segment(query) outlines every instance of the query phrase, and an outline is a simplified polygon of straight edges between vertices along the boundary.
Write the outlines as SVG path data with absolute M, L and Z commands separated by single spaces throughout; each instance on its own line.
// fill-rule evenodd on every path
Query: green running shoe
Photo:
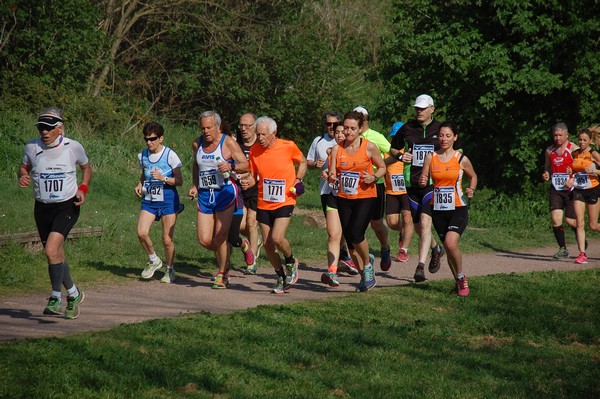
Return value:
M 43 312 L 43 314 L 48 315 L 61 315 L 62 313 L 62 304 L 61 299 L 57 297 L 51 296 L 48 301 L 48 303 L 45 308 Z
M 276 285 L 273 288 L 271 292 L 271 293 L 278 294 L 283 294 L 285 293 L 284 286 L 284 279 L 283 277 L 279 277 L 278 276 Z
M 79 288 L 79 294 L 77 297 L 67 296 L 67 305 L 65 313 L 65 317 L 68 319 L 75 319 L 80 315 L 79 305 L 85 300 L 85 295 L 83 291 Z
M 554 259 L 560 259 L 567 258 L 569 257 L 569 253 L 565 247 L 560 247 L 557 253 L 556 252 L 553 256 Z
M 294 285 L 298 280 L 298 267 L 299 263 L 297 259 L 295 258 L 294 257 L 294 262 L 285 265 L 286 276 L 285 279 L 285 289 L 288 289 Z

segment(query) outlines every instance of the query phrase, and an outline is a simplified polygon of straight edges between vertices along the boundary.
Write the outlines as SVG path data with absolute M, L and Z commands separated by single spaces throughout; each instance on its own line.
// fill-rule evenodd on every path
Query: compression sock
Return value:
M 64 262 L 57 264 L 48 264 L 48 270 L 50 279 L 52 287 L 52 291 L 57 292 L 61 292 L 64 272 Z
M 276 270 L 276 274 L 278 275 L 278 277 L 286 278 L 284 268 L 279 268 L 281 269 Z
M 74 286 L 70 272 L 69 266 L 67 262 L 65 261 L 63 262 L 64 266 L 64 270 L 63 274 L 62 285 L 68 290 Z
M 565 248 L 566 244 L 564 230 L 562 227 L 553 227 L 553 232 L 556 240 L 560 248 Z

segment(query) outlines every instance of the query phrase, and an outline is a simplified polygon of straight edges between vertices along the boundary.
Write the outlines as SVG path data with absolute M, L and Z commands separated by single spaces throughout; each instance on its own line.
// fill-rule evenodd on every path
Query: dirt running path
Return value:
M 213 313 L 225 313 L 266 304 L 280 304 L 345 295 L 354 292 L 359 277 L 340 276 L 341 287 L 329 288 L 320 283 L 320 275 L 324 271 L 320 266 L 301 264 L 299 281 L 286 295 L 270 295 L 270 289 L 274 283 L 274 273 L 264 260 L 257 276 L 246 276 L 234 270 L 231 274 L 231 287 L 226 290 L 212 290 L 209 273 L 199 276 L 193 271 L 178 271 L 178 280 L 172 285 L 160 283 L 158 279 L 143 282 L 133 278 L 131 284 L 115 287 L 85 288 L 86 298 L 81 307 L 81 316 L 75 320 L 68 320 L 58 316 L 44 316 L 42 311 L 47 299 L 47 293 L 16 297 L 0 297 L 0 341 L 65 335 L 85 331 L 107 329 L 123 323 L 133 323 L 151 319 L 176 317 L 181 314 L 205 311 Z M 558 261 L 551 258 L 557 248 L 541 248 L 510 252 L 498 252 L 490 254 L 467 255 L 464 259 L 464 270 L 469 277 L 502 273 L 518 273 L 549 270 L 580 270 L 586 268 L 600 268 L 600 241 L 590 244 L 589 265 L 576 265 L 573 258 Z M 389 272 L 381 272 L 376 258 L 377 288 L 411 284 L 416 262 L 413 255 L 408 263 L 394 263 Z M 429 279 L 452 279 L 444 257 L 441 270 L 435 275 L 426 274 Z M 476 280 L 470 284 L 474 289 L 471 295 L 476 295 Z M 157 272 L 155 277 L 161 278 L 163 273 Z

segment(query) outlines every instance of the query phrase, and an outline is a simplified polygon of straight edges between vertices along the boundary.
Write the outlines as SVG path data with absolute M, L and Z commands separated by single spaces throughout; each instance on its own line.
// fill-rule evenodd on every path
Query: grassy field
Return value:
M 597 312 L 600 295 L 600 273 L 597 269 L 579 272 L 554 272 L 470 278 L 474 289 L 468 300 L 448 294 L 449 282 L 436 280 L 425 285 L 380 289 L 366 295 L 354 295 L 285 306 L 263 306 L 227 315 L 198 314 L 117 327 L 109 331 L 80 334 L 66 337 L 0 343 L 0 398 L 42 398 L 65 397 L 92 398 L 388 398 L 411 397 L 453 398 L 490 397 L 511 398 L 600 397 L 600 321 Z M 96 172 L 77 227 L 103 227 L 103 236 L 67 242 L 66 251 L 75 281 L 85 286 L 126 284 L 139 275 L 147 260 L 135 236 L 139 202 L 133 192 L 139 173 L 134 156 L 144 145 L 138 131 L 125 138 L 67 130 L 68 135 L 83 142 Z M 466 253 L 554 245 L 549 222 L 546 187 L 534 195 L 509 197 L 491 190 L 480 190 L 471 205 L 470 224 L 460 244 Z M 19 115 L 3 115 L 0 110 L 0 137 L 9 141 L 0 151 L 0 234 L 34 231 L 32 189 L 18 190 L 15 177 L 25 141 L 35 136 L 34 121 Z M 47 269 L 43 254 L 14 243 L 0 248 L 0 297 L 49 291 Z M 214 257 L 197 244 L 194 202 L 185 199 L 186 210 L 178 222 L 175 235 L 177 251 L 176 265 L 215 271 Z M 295 254 L 305 263 L 325 266 L 326 231 L 305 225 L 300 215 L 292 219 L 288 236 Z M 191 180 L 191 142 L 197 131 L 167 126 L 167 142 L 184 161 L 184 194 Z M 320 209 L 315 173 L 306 178 L 308 193 L 300 198 L 299 206 L 304 209 Z M 372 232 L 368 232 L 374 254 L 380 253 Z M 160 243 L 158 223 L 151 232 L 156 243 Z M 242 257 L 236 250 L 232 263 L 242 264 Z M 396 242 L 397 233 L 391 233 L 390 243 Z M 416 239 L 410 251 L 416 253 Z M 262 258 L 260 267 L 269 267 Z
M 91 398 L 399 398 L 588 398 L 600 396 L 600 320 L 597 315 L 600 292 L 600 273 L 597 269 L 579 272 L 543 272 L 520 275 L 511 274 L 471 278 L 476 289 L 467 300 L 448 294 L 449 282 L 437 281 L 422 285 L 375 290 L 367 295 L 353 294 L 333 299 L 282 306 L 263 306 L 227 315 L 197 314 L 118 327 L 108 331 L 80 334 L 62 338 L 27 340 L 0 344 L 0 398 L 43 398 L 66 397 Z

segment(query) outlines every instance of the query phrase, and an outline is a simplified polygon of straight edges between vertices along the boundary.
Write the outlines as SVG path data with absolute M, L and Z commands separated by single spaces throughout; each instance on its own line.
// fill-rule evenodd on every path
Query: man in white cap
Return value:
M 424 159 L 426 155 L 440 148 L 438 137 L 441 122 L 433 119 L 435 108 L 433 100 L 429 95 L 424 94 L 417 96 L 414 106 L 416 114 L 416 120 L 412 120 L 403 125 L 394 137 L 391 146 L 391 154 L 399 161 L 404 162 L 404 168 L 405 182 L 409 199 L 415 229 L 420 238 L 419 243 L 419 262 L 416 268 L 414 276 L 415 282 L 426 281 L 424 267 L 427 257 L 429 248 L 431 248 L 431 258 L 428 269 L 430 273 L 435 273 L 439 270 L 441 258 L 444 254 L 443 247 L 437 244 L 431 233 L 432 221 L 432 210 L 430 202 L 433 194 L 433 187 L 431 183 L 422 189 L 419 185 L 419 181 L 422 171 Z
M 382 271 L 387 271 L 391 266 L 391 250 L 388 241 L 388 230 L 383 219 L 385 215 L 385 187 L 384 178 L 379 178 L 376 183 L 377 193 L 377 202 L 373 209 L 370 225 L 377 237 L 381 245 L 381 260 L 380 267 Z M 385 159 L 390 150 L 390 143 L 384 135 L 374 130 L 369 128 L 369 115 L 367 109 L 363 106 L 359 106 L 352 109 L 365 115 L 364 130 L 361 137 L 375 144 L 378 148 L 383 159 Z
M 62 315 L 62 286 L 67 290 L 67 304 L 64 315 L 68 319 L 76 319 L 79 315 L 79 306 L 84 300 L 84 292 L 76 287 L 71 277 L 70 270 L 65 258 L 64 245 L 65 240 L 78 219 L 80 212 L 80 207 L 85 201 L 92 175 L 92 169 L 84 149 L 79 142 L 64 137 L 64 124 L 61 110 L 55 106 L 43 109 L 36 124 L 40 137 L 31 140 L 25 145 L 24 156 L 18 171 L 18 186 L 25 189 L 33 180 L 33 192 L 35 200 L 34 215 L 39 235 L 45 251 L 52 290 L 48 303 L 43 312 L 47 315 Z M 82 172 L 82 183 L 77 186 L 77 164 Z

